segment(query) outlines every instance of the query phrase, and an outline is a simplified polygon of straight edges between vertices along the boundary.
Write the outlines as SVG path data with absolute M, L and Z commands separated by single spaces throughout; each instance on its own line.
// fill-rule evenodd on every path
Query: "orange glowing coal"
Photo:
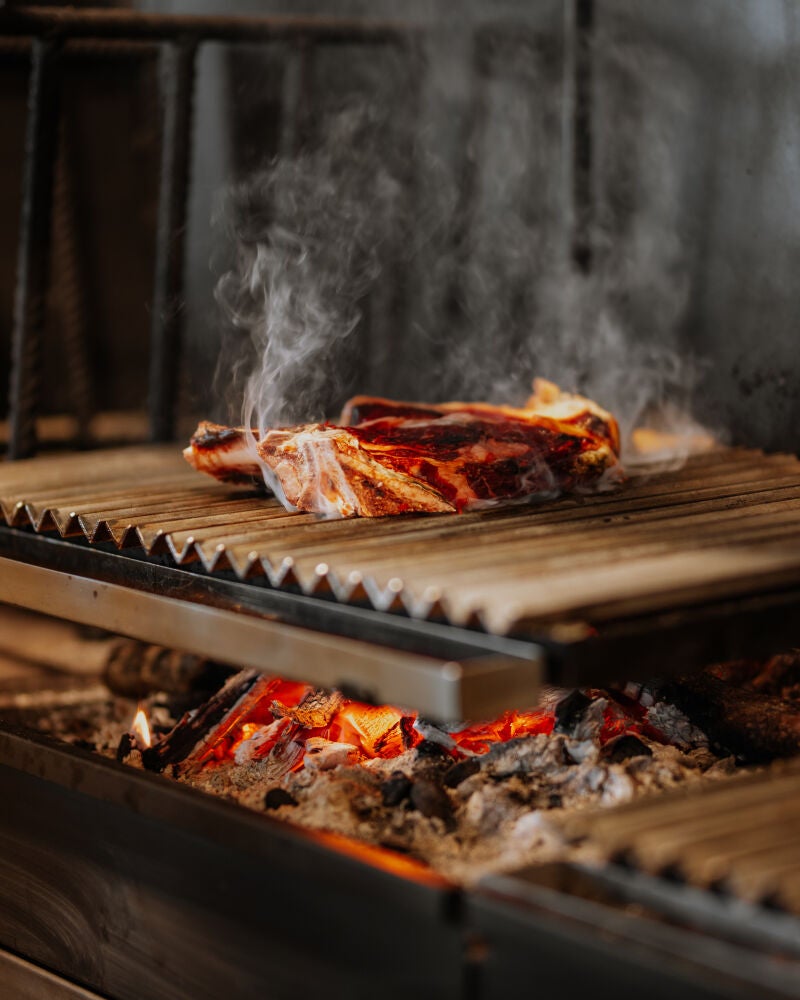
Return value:
M 134 735 L 139 749 L 146 749 L 152 746 L 152 741 L 150 728 L 147 716 L 140 703 L 131 725 L 131 731 Z
M 390 759 L 418 746 L 425 738 L 417 725 L 417 715 L 392 706 L 375 706 L 344 698 L 338 691 L 321 691 L 307 684 L 266 677 L 259 680 L 246 704 L 235 718 L 226 720 L 206 746 L 198 762 L 207 765 L 227 761 L 241 764 L 270 758 L 283 760 L 288 770 L 297 771 L 307 762 L 321 768 L 360 763 L 377 758 Z M 466 756 L 486 753 L 494 744 L 525 736 L 551 733 L 555 725 L 555 708 L 549 707 L 523 711 L 508 711 L 495 720 L 472 724 L 458 731 L 441 735 L 443 751 L 456 760 Z M 660 739 L 660 734 L 648 726 L 637 703 L 615 694 L 607 705 L 600 739 L 603 743 L 625 733 L 647 733 L 651 738 Z M 590 697 L 599 698 L 608 694 L 599 690 L 586 692 Z

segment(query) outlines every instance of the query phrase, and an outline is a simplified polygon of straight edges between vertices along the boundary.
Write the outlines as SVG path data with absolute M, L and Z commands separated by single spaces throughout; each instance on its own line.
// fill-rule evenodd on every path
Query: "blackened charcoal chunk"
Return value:
M 416 746 L 418 758 L 435 762 L 444 762 L 452 759 L 447 749 L 441 744 L 432 740 L 425 739 Z
M 569 736 L 575 736 L 578 728 L 583 719 L 585 713 L 591 704 L 591 699 L 580 691 L 576 689 L 571 692 L 556 705 L 554 731 Z
M 402 772 L 398 770 L 393 772 L 388 779 L 381 783 L 380 788 L 382 796 L 383 804 L 388 807 L 395 807 L 399 805 L 408 798 L 411 790 L 412 784 L 411 780 Z
M 480 762 L 478 758 L 474 757 L 470 757 L 453 764 L 445 773 L 443 778 L 443 782 L 446 787 L 455 788 L 465 780 L 480 770 Z
M 131 753 L 135 746 L 134 738 L 129 732 L 125 732 L 120 739 L 116 753 L 116 760 L 119 762 L 123 762 Z
M 443 821 L 448 828 L 453 826 L 453 812 L 451 803 L 446 792 L 435 783 L 426 779 L 419 779 L 414 783 L 410 793 L 411 807 L 430 819 L 436 817 Z
M 269 810 L 277 809 L 286 805 L 297 806 L 297 801 L 289 792 L 282 788 L 277 787 L 269 790 L 265 795 L 264 802 L 265 808 Z
M 652 749 L 634 734 L 624 734 L 606 744 L 602 751 L 602 757 L 607 761 L 613 763 L 619 763 L 638 756 L 652 756 Z

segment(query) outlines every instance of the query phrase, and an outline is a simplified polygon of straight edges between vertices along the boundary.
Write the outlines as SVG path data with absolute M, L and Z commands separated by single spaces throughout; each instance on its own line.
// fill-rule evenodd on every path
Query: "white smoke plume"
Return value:
M 534 36 L 512 32 L 479 60 L 463 38 L 434 36 L 428 80 L 418 116 L 404 94 L 389 102 L 385 85 L 324 114 L 316 139 L 295 155 L 283 157 L 231 191 L 223 214 L 234 256 L 217 286 L 217 298 L 232 330 L 220 362 L 221 382 L 237 410 L 230 418 L 256 428 L 334 417 L 350 390 L 417 399 L 480 398 L 517 404 L 528 395 L 531 377 L 538 374 L 595 398 L 619 418 L 626 442 L 638 423 L 653 422 L 676 436 L 675 455 L 682 456 L 698 429 L 688 416 L 702 366 L 683 349 L 681 338 L 691 287 L 692 237 L 680 191 L 696 83 L 688 69 L 663 53 L 600 36 L 595 47 L 596 103 L 594 262 L 590 274 L 581 274 L 570 261 L 569 152 L 561 148 L 566 124 L 561 65 Z
M 399 181 L 376 163 L 374 118 L 369 108 L 346 108 L 329 123 L 325 142 L 320 148 L 278 161 L 258 176 L 232 190 L 226 210 L 236 249 L 236 263 L 218 280 L 216 297 L 233 328 L 245 337 L 232 344 L 231 374 L 237 389 L 243 393 L 242 419 L 247 426 L 261 427 L 322 418 L 321 403 L 331 397 L 331 389 L 344 375 L 339 354 L 361 319 L 364 297 L 381 271 L 381 244 L 397 213 L 401 188 Z

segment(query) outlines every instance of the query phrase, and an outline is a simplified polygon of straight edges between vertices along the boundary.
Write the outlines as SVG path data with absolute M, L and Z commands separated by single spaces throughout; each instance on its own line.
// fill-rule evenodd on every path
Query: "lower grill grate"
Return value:
M 700 795 L 690 793 L 641 802 L 609 811 L 572 817 L 564 826 L 570 839 L 583 840 L 604 858 L 621 861 L 634 870 L 678 880 L 753 903 L 767 904 L 800 916 L 800 767 L 797 761 L 775 766 L 769 775 L 761 774 L 728 781 L 711 788 L 705 786 Z

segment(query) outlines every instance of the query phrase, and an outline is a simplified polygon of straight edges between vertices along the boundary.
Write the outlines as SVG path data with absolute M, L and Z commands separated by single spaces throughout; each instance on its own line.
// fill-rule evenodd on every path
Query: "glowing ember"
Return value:
M 260 681 L 255 698 L 251 698 L 238 717 L 228 720 L 215 740 L 207 745 L 201 759 L 203 765 L 234 761 L 239 764 L 267 759 L 282 760 L 287 769 L 295 772 L 304 766 L 326 769 L 343 763 L 354 764 L 377 758 L 392 759 L 423 743 L 424 737 L 417 725 L 417 715 L 391 706 L 375 706 L 344 698 L 340 692 L 318 690 L 309 685 L 275 678 L 265 678 Z M 508 711 L 495 720 L 472 724 L 449 735 L 443 746 L 454 760 L 486 753 L 496 744 L 527 736 L 552 733 L 555 725 L 554 707 L 522 711 Z M 644 735 L 659 742 L 668 741 L 644 720 L 641 705 L 623 695 L 616 695 L 606 706 L 600 740 L 602 745 L 623 734 Z M 606 692 L 588 691 L 591 698 L 607 697 Z
M 145 749 L 151 747 L 152 743 L 152 739 L 148 719 L 140 704 L 131 725 L 131 732 L 135 735 L 137 743 L 140 749 Z

